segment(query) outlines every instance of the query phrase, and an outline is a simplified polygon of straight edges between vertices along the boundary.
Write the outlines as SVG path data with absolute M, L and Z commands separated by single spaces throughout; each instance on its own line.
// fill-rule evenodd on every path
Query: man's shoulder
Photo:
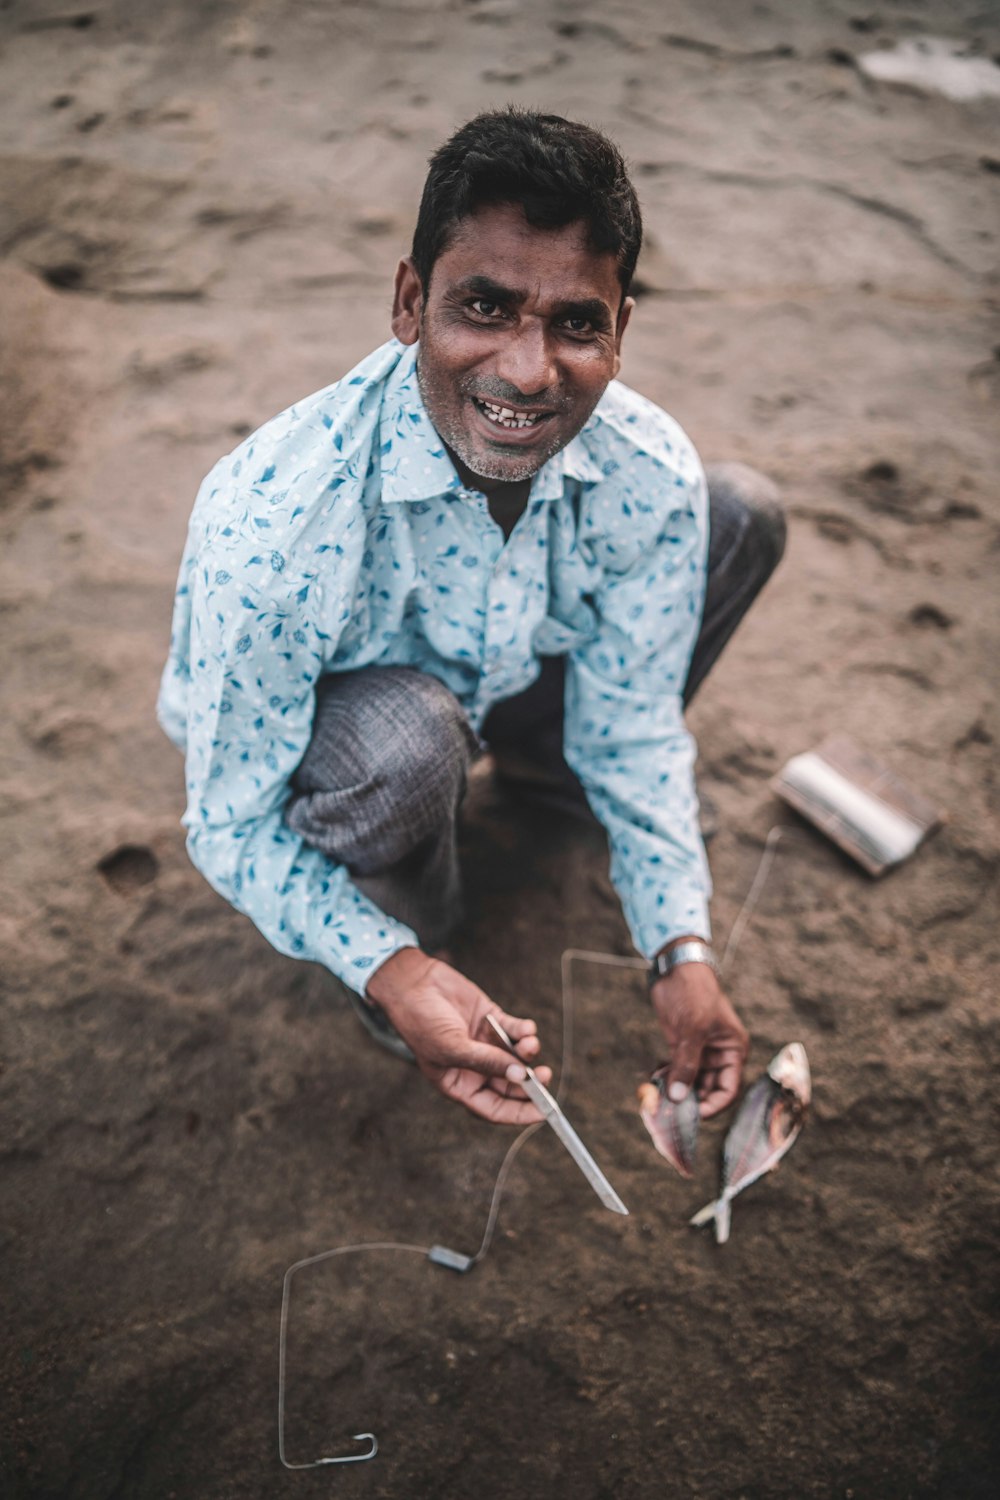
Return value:
M 585 509 L 585 527 L 595 536 L 612 539 L 606 566 L 619 573 L 666 535 L 674 539 L 686 527 L 694 536 L 703 533 L 707 522 L 707 494 L 702 466 L 692 442 L 677 421 L 648 398 L 617 381 L 609 386 L 583 433 L 590 468 L 600 480 L 591 490 Z
M 611 382 L 594 412 L 591 429 L 593 441 L 612 450 L 619 465 L 631 458 L 639 462 L 646 461 L 684 481 L 696 484 L 702 473 L 700 461 L 693 443 L 676 419 L 655 403 L 623 383 L 618 380 Z
M 370 431 L 378 416 L 385 387 L 405 350 L 395 339 L 375 350 L 339 379 L 294 403 L 256 429 L 228 458 L 235 462 L 266 454 L 273 458 L 280 450 L 288 449 L 288 457 L 295 461 L 297 446 L 312 439 L 318 440 L 326 459 L 343 452 L 345 440 L 356 433 Z
M 215 464 L 200 488 L 193 519 L 207 539 L 220 521 L 233 522 L 273 536 L 298 531 L 318 507 L 326 510 L 336 496 L 340 510 L 349 498 L 360 499 L 369 469 L 372 450 L 377 443 L 384 391 L 404 351 L 394 339 L 373 352 L 340 379 L 298 401 L 270 419 Z

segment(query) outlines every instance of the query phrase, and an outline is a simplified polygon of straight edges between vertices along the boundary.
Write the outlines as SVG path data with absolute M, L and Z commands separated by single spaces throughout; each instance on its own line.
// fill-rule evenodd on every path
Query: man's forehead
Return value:
M 479 276 L 511 289 L 536 283 L 540 274 L 565 284 L 562 290 L 591 296 L 602 293 L 616 306 L 620 293 L 617 259 L 613 254 L 596 252 L 590 245 L 588 224 L 582 219 L 555 228 L 530 225 L 520 205 L 489 205 L 455 224 L 434 268 L 440 269 L 451 284 Z

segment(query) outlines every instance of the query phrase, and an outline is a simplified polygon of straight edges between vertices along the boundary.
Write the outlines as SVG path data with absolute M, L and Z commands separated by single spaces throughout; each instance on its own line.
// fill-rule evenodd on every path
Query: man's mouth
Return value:
M 552 414 L 548 412 L 533 412 L 504 405 L 473 396 L 473 401 L 478 410 L 495 426 L 510 431 L 529 429 L 546 420 Z

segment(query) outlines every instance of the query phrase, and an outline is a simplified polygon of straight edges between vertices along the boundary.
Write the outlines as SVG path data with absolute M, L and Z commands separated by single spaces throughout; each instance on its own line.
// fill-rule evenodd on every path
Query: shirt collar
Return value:
M 426 500 L 461 488 L 461 483 L 445 447 L 429 418 L 420 393 L 416 368 L 416 345 L 400 347 L 400 357 L 385 384 L 380 422 L 381 496 L 383 503 Z
M 380 421 L 381 495 L 383 504 L 426 500 L 463 489 L 447 450 L 428 416 L 419 388 L 416 365 L 417 345 L 400 346 L 400 358 L 386 380 Z M 530 501 L 555 501 L 563 495 L 566 478 L 595 483 L 602 478 L 602 471 L 591 451 L 591 441 L 600 419 L 594 414 L 577 437 L 543 464 L 532 482 Z
M 593 436 L 600 421 L 596 416 L 592 416 L 579 434 L 547 461 L 538 472 L 533 482 L 530 497 L 532 501 L 557 499 L 563 494 L 566 480 L 570 479 L 588 483 L 597 482 L 603 477 L 602 470 L 591 451 Z

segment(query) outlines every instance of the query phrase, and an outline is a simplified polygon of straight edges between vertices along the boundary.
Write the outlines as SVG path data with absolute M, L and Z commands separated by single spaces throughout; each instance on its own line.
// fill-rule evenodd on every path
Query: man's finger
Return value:
M 512 1042 L 517 1055 L 528 1062 L 541 1051 L 541 1044 L 538 1038 L 535 1023 L 529 1020 L 519 1021 L 494 1007 L 490 1013 L 497 1019 Z M 485 1033 L 490 1042 L 496 1034 L 485 1020 L 480 1028 L 480 1033 Z
M 438 1062 L 439 1066 L 472 1071 L 486 1078 L 508 1076 L 508 1069 L 520 1067 L 523 1078 L 523 1068 L 510 1053 L 499 1047 L 470 1040 L 463 1043 L 456 1042 Z
M 537 1026 L 534 1020 L 516 1016 L 503 1010 L 498 1006 L 494 1005 L 491 1010 L 513 1041 L 537 1033 Z
M 695 1087 L 699 1100 L 704 1101 L 718 1089 L 718 1069 L 714 1067 L 703 1067 L 697 1078 Z
M 504 1099 L 490 1090 L 486 1089 L 460 1101 L 474 1114 L 493 1123 L 523 1126 L 542 1122 L 542 1117 L 536 1106 L 527 1100 Z
M 735 1058 L 717 1067 L 708 1090 L 701 1102 L 700 1109 L 701 1118 L 710 1118 L 719 1113 L 733 1101 L 738 1091 L 741 1074 L 741 1059 Z
M 488 1086 L 484 1087 L 474 1075 L 451 1070 L 440 1079 L 438 1088 L 449 1098 L 463 1105 L 473 1114 L 494 1123 L 517 1125 L 528 1125 L 542 1121 L 540 1113 L 530 1101 L 522 1098 L 505 1098 Z
M 520 1099 L 526 1097 L 522 1086 L 506 1079 L 490 1078 L 487 1085 L 503 1097 Z M 546 1065 L 533 1070 L 539 1082 L 548 1087 L 552 1079 L 552 1070 Z

